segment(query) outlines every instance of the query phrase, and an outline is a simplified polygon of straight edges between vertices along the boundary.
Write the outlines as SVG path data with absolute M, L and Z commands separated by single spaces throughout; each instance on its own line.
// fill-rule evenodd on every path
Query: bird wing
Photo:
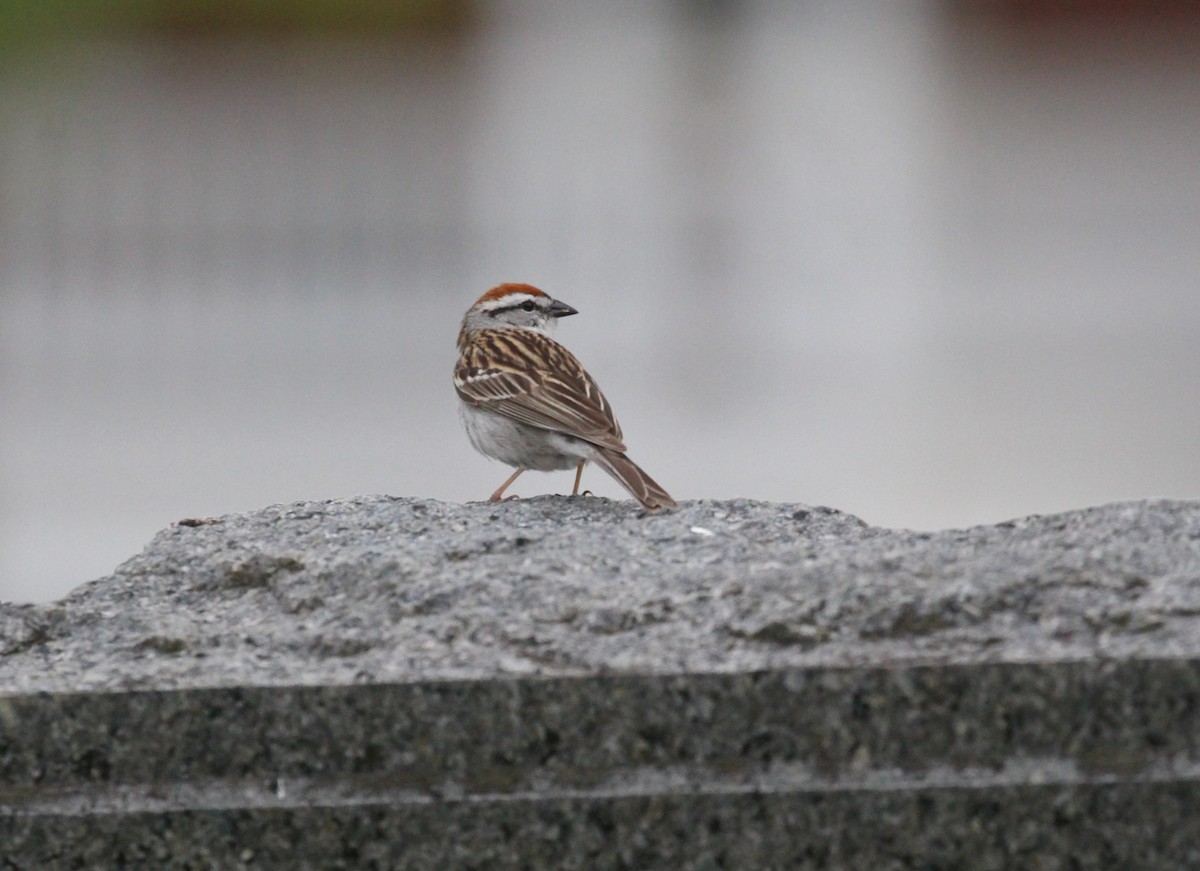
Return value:
M 626 451 L 621 430 L 608 402 L 595 382 L 571 353 L 548 336 L 531 331 L 483 330 L 475 334 L 462 352 L 454 374 L 455 387 L 460 397 L 469 404 L 484 408 L 529 425 L 567 434 L 619 452 Z

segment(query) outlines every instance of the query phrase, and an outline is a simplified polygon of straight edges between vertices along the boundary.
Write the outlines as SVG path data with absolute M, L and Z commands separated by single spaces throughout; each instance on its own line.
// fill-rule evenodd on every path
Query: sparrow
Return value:
M 505 490 L 526 470 L 551 471 L 576 468 L 573 495 L 578 495 L 583 468 L 590 460 L 608 473 L 649 511 L 677 508 L 671 496 L 627 456 L 622 432 L 607 399 L 574 355 L 550 336 L 560 318 L 577 314 L 577 310 L 528 284 L 505 283 L 486 291 L 465 313 L 457 343 L 459 357 L 453 373 L 460 415 L 469 440 L 478 452 L 516 468 L 490 498 L 492 502 L 502 501 Z

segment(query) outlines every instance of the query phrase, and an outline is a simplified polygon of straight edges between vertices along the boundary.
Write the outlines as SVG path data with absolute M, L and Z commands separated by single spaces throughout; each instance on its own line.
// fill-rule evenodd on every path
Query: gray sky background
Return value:
M 115 35 L 51 44 L 4 66 L 0 81 L 0 598 L 47 599 L 109 572 L 169 522 L 286 502 L 380 492 L 460 501 L 485 498 L 509 471 L 474 454 L 459 428 L 450 376 L 459 317 L 478 294 L 499 281 L 529 281 L 580 309 L 559 331 L 612 399 L 634 457 L 679 499 L 742 497 L 832 505 L 884 525 L 942 529 L 1140 496 L 1200 498 L 1200 20 L 1144 14 L 1030 14 L 1022 3 L 827 2 L 796 4 L 487 4 L 463 27 L 376 37 L 226 33 L 201 39 Z M 523 476 L 516 493 L 569 492 L 571 474 Z M 624 494 L 595 469 L 584 480 L 599 496 Z

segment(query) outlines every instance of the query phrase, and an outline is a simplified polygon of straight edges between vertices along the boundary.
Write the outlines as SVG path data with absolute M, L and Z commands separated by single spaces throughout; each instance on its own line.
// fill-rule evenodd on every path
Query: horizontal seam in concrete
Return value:
M 741 777 L 693 766 L 645 767 L 617 770 L 593 787 L 566 786 L 547 777 L 543 786 L 503 792 L 466 792 L 453 780 L 431 790 L 354 785 L 355 779 L 286 778 L 274 781 L 269 788 L 255 782 L 214 780 L 206 783 L 108 785 L 90 789 L 36 791 L 44 794 L 16 801 L 15 790 L 0 791 L 0 817 L 73 816 L 200 811 L 269 810 L 301 808 L 579 800 L 605 800 L 662 796 L 673 798 L 703 795 L 818 794 L 955 790 L 971 791 L 1013 787 L 1052 788 L 1200 781 L 1200 760 L 1160 760 L 1135 773 L 1082 773 L 1070 759 L 1040 758 L 1011 763 L 1000 770 L 940 766 L 921 773 L 882 769 L 830 778 L 817 775 L 806 765 L 780 764 Z

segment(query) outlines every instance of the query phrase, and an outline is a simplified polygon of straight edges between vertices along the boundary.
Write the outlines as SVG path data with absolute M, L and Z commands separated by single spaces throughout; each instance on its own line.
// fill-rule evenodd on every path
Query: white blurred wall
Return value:
M 172 520 L 374 491 L 463 501 L 485 497 L 508 472 L 474 454 L 459 431 L 450 379 L 458 317 L 479 292 L 502 280 L 531 281 L 582 310 L 559 331 L 613 399 L 635 457 L 679 498 L 747 497 L 834 505 L 878 524 L 938 529 L 1139 496 L 1200 497 L 1200 20 L 990 13 L 978 5 L 822 2 L 803 4 L 495 4 L 466 32 L 383 39 L 88 40 L 29 55 L 0 74 L 0 599 L 49 599 L 110 570 Z M 564 492 L 570 475 L 523 477 L 517 493 Z M 617 486 L 591 471 L 585 481 L 597 495 L 620 496 Z

